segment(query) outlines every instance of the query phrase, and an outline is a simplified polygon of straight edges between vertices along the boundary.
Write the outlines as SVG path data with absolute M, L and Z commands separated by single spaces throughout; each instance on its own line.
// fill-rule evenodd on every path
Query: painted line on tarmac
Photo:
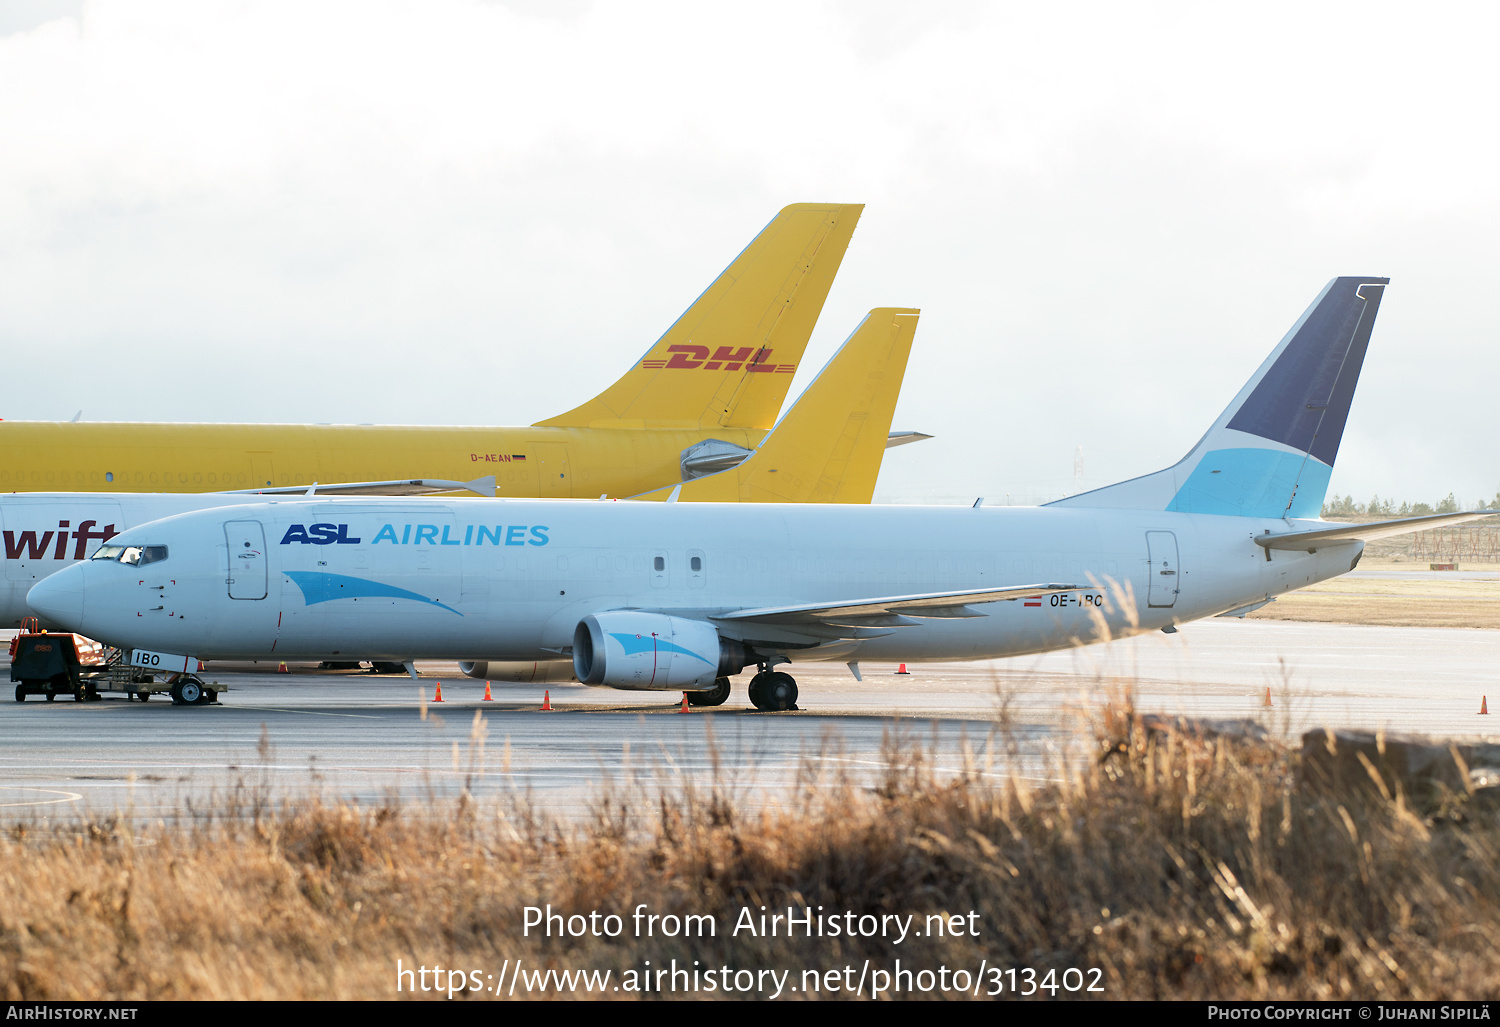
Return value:
M 81 801 L 84 797 L 80 793 L 50 789 L 32 788 L 21 786 L 11 786 L 3 790 L 22 791 L 31 791 L 62 796 L 61 798 L 10 803 L 0 803 L 0 808 L 7 808 L 56 804 Z
M 268 707 L 252 706 L 226 705 L 224 709 L 239 710 L 248 710 L 322 716 L 341 717 L 357 719 L 389 719 L 380 716 L 325 712 Z

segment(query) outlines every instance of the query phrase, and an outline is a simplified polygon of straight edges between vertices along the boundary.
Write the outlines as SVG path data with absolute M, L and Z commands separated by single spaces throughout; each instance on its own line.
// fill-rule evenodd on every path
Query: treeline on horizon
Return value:
M 1367 503 L 1356 502 L 1352 495 L 1340 496 L 1334 495 L 1323 504 L 1322 517 L 1363 515 L 1400 517 L 1461 512 L 1467 510 L 1500 510 L 1500 490 L 1490 502 L 1479 500 L 1471 507 L 1460 503 L 1452 492 L 1434 505 L 1420 502 L 1413 504 L 1404 501 L 1397 505 L 1393 499 L 1383 499 L 1377 494 Z

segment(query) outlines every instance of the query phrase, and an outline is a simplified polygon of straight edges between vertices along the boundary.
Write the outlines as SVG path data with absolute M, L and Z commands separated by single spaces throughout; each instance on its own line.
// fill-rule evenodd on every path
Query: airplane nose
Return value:
M 53 574 L 34 585 L 27 594 L 27 604 L 35 613 L 46 621 L 72 631 L 82 631 L 84 600 L 84 567 L 73 566 Z

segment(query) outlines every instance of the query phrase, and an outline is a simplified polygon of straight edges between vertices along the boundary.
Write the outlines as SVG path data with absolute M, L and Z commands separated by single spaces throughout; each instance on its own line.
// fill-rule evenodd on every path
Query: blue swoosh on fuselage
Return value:
M 306 606 L 342 599 L 383 598 L 404 599 L 440 607 L 461 616 L 459 611 L 438 601 L 410 591 L 375 581 L 342 575 L 319 572 L 283 571 L 301 590 Z

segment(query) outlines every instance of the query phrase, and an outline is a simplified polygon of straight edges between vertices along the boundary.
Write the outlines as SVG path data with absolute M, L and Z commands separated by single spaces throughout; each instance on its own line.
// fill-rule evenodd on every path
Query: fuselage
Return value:
M 110 493 L 196 493 L 286 486 L 419 478 L 463 481 L 494 474 L 498 496 L 553 498 L 637 495 L 681 480 L 680 463 L 683 450 L 711 438 L 751 449 L 765 437 L 764 429 L 637 424 L 608 427 L 480 427 L 36 422 L 4 421 L 0 423 L 0 492 L 83 491 Z
M 581 618 L 604 611 L 639 610 L 714 622 L 724 636 L 795 659 L 954 660 L 1018 655 L 1157 629 L 1242 607 L 1347 571 L 1357 562 L 1363 543 L 1345 542 L 1308 553 L 1267 552 L 1252 541 L 1256 535 L 1290 528 L 1284 520 L 1134 510 L 633 503 L 585 501 L 347 499 L 266 503 L 173 516 L 120 534 L 111 547 L 160 547 L 147 563 L 97 558 L 66 569 L 32 591 L 32 605 L 70 628 L 112 644 L 213 658 L 321 659 L 342 653 L 377 659 L 546 660 L 568 653 Z M 791 628 L 712 621 L 715 614 L 812 602 L 866 599 L 1060 581 L 1090 583 L 1078 593 L 975 605 L 972 616 L 937 616 L 820 645 Z

